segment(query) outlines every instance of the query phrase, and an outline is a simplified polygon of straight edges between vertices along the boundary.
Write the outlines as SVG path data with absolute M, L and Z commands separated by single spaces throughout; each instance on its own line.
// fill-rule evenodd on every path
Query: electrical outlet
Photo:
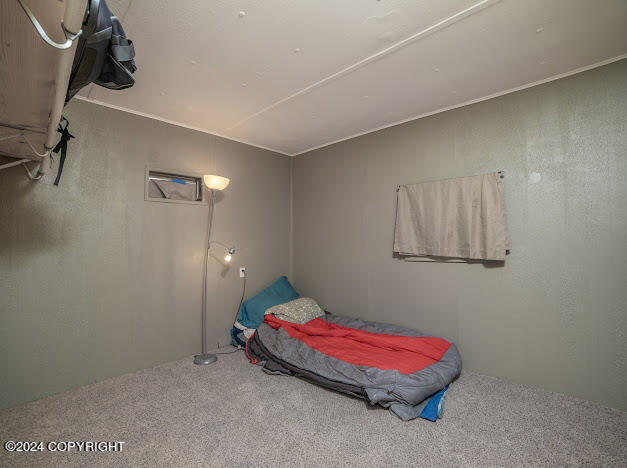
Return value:
M 239 269 L 239 277 L 241 278 L 245 278 L 246 276 L 246 268 L 245 266 L 241 266 Z

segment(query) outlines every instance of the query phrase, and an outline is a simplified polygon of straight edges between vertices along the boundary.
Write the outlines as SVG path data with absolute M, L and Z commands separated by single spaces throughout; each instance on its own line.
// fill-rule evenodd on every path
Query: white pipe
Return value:
M 21 0 L 17 0 L 20 5 L 41 37 L 46 43 L 55 48 L 62 50 L 70 48 L 72 44 L 74 39 L 80 35 L 80 32 L 69 36 L 66 33 L 66 41 L 63 43 L 56 43 L 48 36 L 43 28 L 26 4 Z M 62 22 L 62 26 L 65 34 L 65 28 Z
M 44 174 L 40 172 L 38 172 L 34 174 L 29 170 L 28 165 L 25 161 L 22 165 L 22 166 L 27 176 L 30 180 L 40 180 Z
M 48 157 L 51 151 L 51 148 L 46 148 L 44 153 L 39 153 L 35 147 L 30 141 L 24 133 L 22 136 L 25 141 L 28 145 L 33 153 L 42 158 Z
M 3 164 L 5 165 L 0 165 L 0 170 L 6 169 L 12 167 L 29 162 L 31 160 L 29 159 L 20 159 L 9 163 Z
M 45 144 L 46 155 L 42 158 L 37 172 L 42 175 L 45 171 L 46 164 L 50 151 L 54 146 L 57 135 L 57 128 L 59 124 L 64 106 L 74 57 L 78 41 L 74 40 L 71 47 L 59 51 L 59 59 L 57 63 L 54 98 L 47 131 L 47 136 Z M 80 31 L 86 8 L 87 2 L 84 0 L 65 0 L 65 9 L 63 21 L 64 26 L 70 33 L 75 34 Z

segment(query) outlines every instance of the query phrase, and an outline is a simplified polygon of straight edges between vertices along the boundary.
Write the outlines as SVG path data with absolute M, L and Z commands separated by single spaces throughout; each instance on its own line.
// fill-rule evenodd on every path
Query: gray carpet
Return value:
M 444 418 L 436 423 L 420 420 L 402 422 L 385 410 L 368 407 L 363 401 L 325 390 L 294 378 L 268 375 L 248 363 L 242 352 L 221 356 L 217 364 L 207 367 L 194 366 L 190 358 L 108 380 L 0 412 L 0 441 L 126 441 L 120 453 L 8 453 L 0 448 L 1 466 L 320 466 L 581 466 L 625 466 L 627 461 L 627 413 L 581 400 L 465 371 L 448 392 Z

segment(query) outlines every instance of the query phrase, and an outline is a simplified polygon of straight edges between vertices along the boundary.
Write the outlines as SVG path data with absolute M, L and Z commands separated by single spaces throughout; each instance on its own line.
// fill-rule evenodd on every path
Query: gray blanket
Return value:
M 284 328 L 275 329 L 264 323 L 257 330 L 248 351 L 262 364 L 267 371 L 299 376 L 324 386 L 362 397 L 371 403 L 387 407 L 394 403 L 411 406 L 418 405 L 427 398 L 445 387 L 460 374 L 462 364 L 461 358 L 456 347 L 452 343 L 440 360 L 412 374 L 405 374 L 393 369 L 384 370 L 368 366 L 352 364 L 325 354 L 288 335 Z M 432 336 L 420 331 L 394 325 L 366 321 L 329 314 L 321 318 L 326 321 L 346 327 L 384 334 L 415 337 Z

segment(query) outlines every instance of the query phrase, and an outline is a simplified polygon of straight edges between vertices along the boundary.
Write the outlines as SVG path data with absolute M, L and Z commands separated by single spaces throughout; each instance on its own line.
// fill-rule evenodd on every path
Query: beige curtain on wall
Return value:
M 502 182 L 498 172 L 474 176 L 400 186 L 398 193 L 394 248 L 395 252 L 409 261 L 431 260 L 484 261 L 504 261 L 509 242 L 506 224 L 504 195 Z

